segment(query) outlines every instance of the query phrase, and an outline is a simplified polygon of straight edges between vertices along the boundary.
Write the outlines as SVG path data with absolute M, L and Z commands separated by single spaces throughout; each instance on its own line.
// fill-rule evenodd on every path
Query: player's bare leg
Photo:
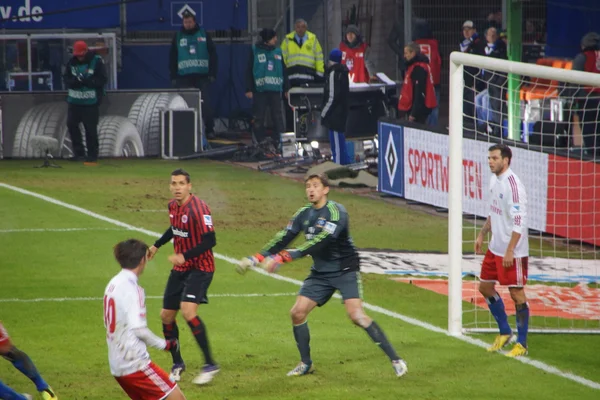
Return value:
M 514 340 L 511 329 L 508 323 L 508 318 L 506 313 L 504 304 L 502 299 L 495 289 L 495 282 L 480 281 L 479 286 L 479 290 L 485 299 L 492 314 L 496 320 L 499 327 L 499 335 L 497 335 L 492 345 L 486 349 L 491 352 L 499 351 Z
M 219 367 L 213 359 L 210 349 L 205 324 L 197 315 L 198 308 L 198 304 L 191 302 L 181 302 L 181 312 L 192 332 L 205 358 L 205 364 L 203 367 L 201 372 L 193 379 L 193 383 L 201 385 L 209 383 L 220 370 Z
M 166 398 L 165 400 L 186 400 L 186 398 L 185 396 L 178 386 L 176 386 Z
M 511 297 L 515 304 L 516 310 L 516 316 L 518 335 L 517 342 L 511 351 L 506 355 L 510 357 L 517 357 L 527 355 L 527 339 L 529 316 L 529 311 L 525 291 L 523 287 L 510 287 L 509 289 Z
M 290 311 L 290 314 L 293 325 L 293 331 L 295 340 L 300 353 L 301 361 L 294 369 L 287 373 L 288 376 L 300 376 L 305 375 L 311 372 L 312 364 L 312 360 L 310 354 L 310 332 L 308 326 L 307 318 L 310 313 L 317 305 L 316 301 L 304 296 L 297 296 L 295 303 Z
M 165 339 L 179 339 L 179 330 L 176 322 L 177 310 L 162 309 L 160 314 L 163 326 L 163 332 Z M 171 352 L 173 363 L 169 377 L 170 381 L 176 382 L 180 381 L 181 375 L 185 370 L 186 367 L 181 355 L 180 348 L 171 350 Z
M 407 371 L 407 366 L 404 360 L 400 358 L 382 330 L 376 322 L 366 315 L 360 298 L 346 299 L 344 303 L 347 313 L 352 322 L 356 325 L 363 328 L 371 338 L 382 350 L 389 357 L 395 372 L 398 377 L 403 376 Z

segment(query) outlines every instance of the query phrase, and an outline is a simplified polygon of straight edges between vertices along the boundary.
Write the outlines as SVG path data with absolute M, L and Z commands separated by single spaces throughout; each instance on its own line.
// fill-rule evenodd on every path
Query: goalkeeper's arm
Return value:
M 276 234 L 274 238 L 268 243 L 267 243 L 259 253 L 263 258 L 277 253 L 286 248 L 296 237 L 300 232 L 302 228 L 302 219 L 304 212 L 309 207 L 301 207 L 294 215 L 288 224 L 286 228 Z

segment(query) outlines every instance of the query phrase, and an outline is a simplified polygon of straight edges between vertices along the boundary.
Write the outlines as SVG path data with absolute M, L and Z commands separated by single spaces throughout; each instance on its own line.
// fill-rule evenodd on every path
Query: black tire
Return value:
M 141 137 L 144 147 L 144 151 L 147 156 L 157 156 L 160 152 L 160 131 L 161 133 L 160 119 L 161 109 L 175 109 L 188 108 L 187 103 L 183 97 L 176 93 L 166 93 L 146 93 L 139 96 L 133 104 L 128 115 L 129 120 L 136 126 Z
M 37 105 L 28 110 L 22 117 L 16 130 L 11 157 L 28 158 L 42 157 L 41 152 L 32 148 L 29 144 L 30 139 L 35 136 L 48 136 L 53 137 L 59 140 L 59 144 L 62 144 L 61 137 L 66 127 L 67 111 L 68 107 L 66 102 L 56 102 Z M 51 154 L 55 157 L 59 157 L 61 153 L 61 149 L 57 150 Z
M 99 157 L 144 157 L 144 148 L 141 138 L 137 129 L 131 121 L 127 118 L 119 116 L 105 116 L 100 118 L 98 127 L 99 147 Z

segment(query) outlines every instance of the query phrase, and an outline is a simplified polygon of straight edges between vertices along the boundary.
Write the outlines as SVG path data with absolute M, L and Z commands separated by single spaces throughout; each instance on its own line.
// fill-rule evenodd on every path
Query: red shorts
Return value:
M 502 264 L 503 258 L 494 254 L 489 249 L 485 255 L 481 269 L 480 280 L 484 282 L 493 282 L 497 281 L 502 285 L 516 287 L 522 287 L 526 285 L 528 273 L 528 257 L 515 258 L 512 266 L 508 268 L 504 268 Z
M 11 345 L 10 337 L 9 337 L 8 333 L 0 321 L 0 347 L 3 347 Z
M 117 381 L 132 400 L 158 400 L 165 399 L 177 385 L 177 384 L 169 380 L 168 374 L 151 361 L 146 367 L 139 371 L 131 374 L 119 377 L 114 377 Z

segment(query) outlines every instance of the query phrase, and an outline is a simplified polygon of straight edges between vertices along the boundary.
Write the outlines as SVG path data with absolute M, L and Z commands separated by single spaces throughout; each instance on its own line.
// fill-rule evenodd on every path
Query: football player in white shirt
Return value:
M 176 383 L 170 381 L 167 373 L 152 362 L 147 350 L 146 345 L 162 350 L 169 350 L 179 345 L 176 339 L 167 341 L 154 335 L 148 328 L 146 318 L 145 295 L 143 288 L 138 285 L 138 278 L 143 272 L 147 263 L 148 246 L 139 240 L 131 239 L 118 243 L 114 248 L 114 255 L 122 269 L 107 285 L 103 301 L 104 307 L 104 324 L 107 331 L 107 340 L 109 352 L 109 361 L 111 373 L 131 399 L 140 400 L 186 400 Z
M 482 264 L 480 278 L 479 291 L 484 297 L 492 314 L 498 323 L 500 333 L 488 351 L 498 351 L 515 340 L 510 328 L 502 299 L 495 289 L 495 282 L 508 286 L 511 297 L 515 304 L 518 335 L 514 347 L 507 355 L 511 357 L 527 355 L 527 336 L 529 316 L 529 310 L 524 289 L 527 281 L 528 257 L 529 253 L 526 204 L 527 198 L 524 187 L 519 179 L 510 168 L 512 153 L 508 146 L 501 144 L 490 146 L 488 154 L 488 162 L 492 175 L 489 188 L 489 213 L 487 219 L 478 236 L 475 245 L 475 252 L 482 255 L 482 245 L 485 237 L 491 230 L 492 236 Z

